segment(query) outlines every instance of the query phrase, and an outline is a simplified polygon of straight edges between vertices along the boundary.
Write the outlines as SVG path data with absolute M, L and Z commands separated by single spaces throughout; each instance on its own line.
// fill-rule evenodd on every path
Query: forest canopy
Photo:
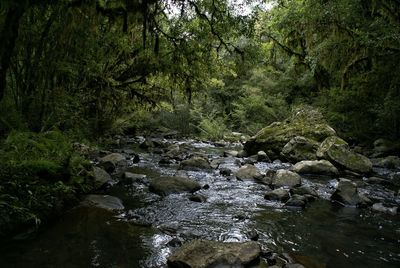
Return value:
M 361 141 L 372 141 L 380 136 L 396 140 L 400 134 L 400 82 L 399 78 L 400 28 L 400 6 L 397 0 L 369 1 L 356 0 L 348 1 L 293 0 L 288 1 L 176 0 L 69 0 L 49 1 L 27 0 L 23 1 L 2 1 L 0 23 L 1 40 L 0 51 L 0 134 L 4 136 L 12 130 L 39 131 L 58 129 L 77 137 L 94 138 L 133 129 L 140 131 L 155 131 L 159 128 L 172 128 L 184 135 L 200 135 L 218 140 L 231 130 L 253 134 L 269 123 L 285 118 L 290 110 L 300 105 L 311 105 L 320 109 L 333 126 L 345 135 Z

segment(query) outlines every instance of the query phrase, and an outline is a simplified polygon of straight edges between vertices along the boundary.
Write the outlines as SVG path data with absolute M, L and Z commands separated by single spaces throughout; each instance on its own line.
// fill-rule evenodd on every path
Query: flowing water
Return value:
M 123 212 L 114 213 L 97 208 L 80 207 L 70 210 L 58 221 L 52 224 L 34 238 L 22 241 L 14 240 L 2 245 L 0 249 L 0 267 L 165 267 L 167 258 L 182 242 L 197 238 L 231 242 L 247 241 L 257 235 L 264 250 L 292 259 L 308 267 L 400 267 L 400 216 L 384 214 L 365 209 L 343 207 L 328 201 L 337 183 L 332 177 L 303 177 L 303 184 L 315 188 L 321 198 L 310 204 L 303 210 L 284 207 L 282 203 L 264 200 L 264 195 L 269 187 L 252 181 L 240 181 L 234 178 L 219 175 L 219 169 L 210 171 L 187 171 L 186 175 L 196 180 L 203 186 L 209 185 L 196 193 L 205 197 L 208 201 L 201 203 L 189 201 L 190 194 L 173 194 L 166 197 L 160 197 L 148 191 L 148 183 L 142 181 L 127 185 L 119 184 L 111 188 L 108 193 L 121 199 L 125 207 Z M 178 165 L 160 166 L 158 162 L 162 155 L 143 152 L 140 156 L 142 161 L 129 167 L 130 172 L 144 174 L 150 179 L 165 175 L 175 175 Z M 212 144 L 187 141 L 191 148 L 191 152 L 201 152 L 209 156 L 210 160 L 219 159 L 219 168 L 225 167 L 234 171 L 239 168 L 238 159 L 230 157 L 222 158 L 220 153 L 227 148 L 216 148 Z M 365 185 L 360 189 L 377 200 L 381 200 L 399 206 L 400 200 L 393 191 Z M 291 164 L 277 163 L 256 163 L 257 167 L 264 172 L 271 169 L 289 168 Z

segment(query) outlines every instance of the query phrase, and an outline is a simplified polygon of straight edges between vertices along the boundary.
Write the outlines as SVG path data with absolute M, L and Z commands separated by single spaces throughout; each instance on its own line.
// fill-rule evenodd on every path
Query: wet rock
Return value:
M 290 197 L 290 198 L 285 204 L 285 206 L 294 207 L 299 207 L 304 208 L 306 206 L 307 202 L 307 197 L 302 196 L 302 195 L 295 194 Z
M 331 136 L 333 137 L 329 137 L 322 142 L 318 150 L 317 155 L 320 159 L 321 158 L 328 160 L 336 165 L 357 173 L 366 174 L 372 172 L 372 162 L 368 158 L 364 156 L 351 151 L 347 143 L 343 140 L 336 136 Z
M 125 184 L 131 184 L 136 182 L 137 183 L 146 183 L 147 179 L 147 176 L 143 174 L 137 174 L 129 172 L 125 172 L 123 175 L 122 182 Z
M 243 163 L 246 164 L 253 165 L 257 163 L 258 162 L 257 160 L 257 156 L 252 156 L 247 158 L 245 158 Z
M 226 243 L 214 241 L 200 240 L 195 240 L 185 244 L 168 258 L 168 266 L 174 268 L 180 268 L 184 267 L 197 268 L 228 267 L 244 267 L 258 260 L 261 252 L 261 248 L 256 242 L 252 241 L 241 243 Z
M 150 140 L 146 139 L 141 143 L 140 142 L 139 148 L 143 149 L 147 149 L 153 147 L 154 147 L 154 143 Z
M 365 181 L 370 184 L 375 184 L 388 186 L 392 185 L 392 182 L 390 180 L 378 177 L 369 177 L 371 178 L 366 178 Z
M 267 153 L 266 153 L 263 151 L 259 151 L 257 154 L 257 161 L 260 162 L 271 162 L 270 158 L 268 157 Z
M 246 151 L 244 150 L 240 150 L 238 153 L 237 157 L 242 158 L 249 156 L 248 155 Z
M 181 162 L 179 168 L 179 169 L 188 170 L 211 170 L 212 168 L 208 160 L 202 157 L 196 156 L 194 156 L 190 158 Z
M 367 206 L 371 204 L 371 202 L 369 199 L 358 193 L 357 185 L 350 180 L 346 179 L 340 179 L 336 191 L 332 194 L 331 199 L 332 200 L 336 201 L 343 205 L 348 206 L 352 206 L 363 207 Z
M 337 168 L 330 163 L 329 161 L 325 160 L 316 160 L 312 161 L 302 161 L 297 163 L 293 166 L 292 170 L 300 174 L 313 174 L 332 175 L 336 175 L 339 173 Z
M 111 177 L 104 169 L 97 167 L 93 167 L 94 186 L 96 190 L 100 188 L 104 185 L 108 183 L 113 180 L 112 179 Z
M 105 195 L 89 195 L 85 197 L 85 199 L 79 204 L 82 206 L 95 207 L 104 209 L 112 211 L 117 210 L 123 210 L 124 208 L 122 201 L 118 198 L 113 196 Z
M 245 180 L 258 179 L 262 177 L 261 173 L 258 168 L 253 165 L 247 164 L 234 173 L 235 176 L 240 180 Z
M 294 195 L 296 194 L 299 195 L 308 195 L 316 197 L 318 197 L 318 193 L 312 188 L 308 186 L 303 186 L 299 187 L 293 188 L 289 191 Z
M 170 160 L 172 159 L 166 156 L 163 156 L 159 161 L 158 163 L 161 165 L 165 165 L 167 166 L 174 163 L 172 162 L 174 161 Z
M 385 139 L 379 139 L 374 142 L 373 155 L 371 156 L 376 157 L 382 157 L 390 155 L 400 155 L 400 144 L 396 142 Z
M 400 169 L 400 158 L 397 156 L 388 156 L 384 158 L 380 158 L 372 159 L 371 160 L 374 166 L 386 168 L 391 169 Z
M 178 247 L 182 245 L 183 244 L 182 240 L 176 237 L 172 239 L 167 243 L 167 246 L 172 247 Z
M 302 136 L 309 139 L 316 141 L 316 142 L 321 141 L 330 136 L 337 135 L 333 128 L 326 124 L 319 112 L 311 108 L 308 107 L 295 110 L 292 116 L 284 121 L 273 123 L 259 131 L 259 132 L 245 143 L 244 150 L 251 155 L 256 153 L 261 150 L 266 152 L 271 159 L 278 159 L 283 148 L 290 140 L 298 136 Z
M 284 157 L 289 161 L 293 163 L 294 163 L 305 160 L 317 160 L 316 153 L 319 147 L 319 143 L 311 139 L 306 138 L 302 136 L 296 136 L 287 143 L 283 148 L 281 154 Z
M 219 173 L 223 176 L 230 176 L 232 174 L 232 170 L 228 168 L 221 168 Z
M 258 241 L 259 237 L 259 235 L 257 231 L 256 230 L 252 230 L 248 232 L 247 233 L 248 240 L 249 239 L 253 241 Z
M 230 151 L 225 151 L 224 153 L 224 157 L 237 157 L 239 153 L 238 151 L 232 150 L 228 150 Z
M 290 199 L 289 192 L 289 191 L 285 189 L 281 188 L 279 188 L 265 194 L 264 197 L 266 200 L 277 201 L 285 202 Z
M 170 194 L 179 193 L 190 192 L 192 193 L 196 191 L 201 189 L 200 184 L 196 181 L 188 178 L 178 177 L 159 177 L 161 178 L 152 179 L 150 183 L 149 190 L 152 192 L 157 194 L 161 196 L 166 196 Z
M 293 187 L 300 186 L 301 184 L 301 179 L 300 175 L 294 172 L 288 170 L 280 169 L 281 170 L 277 170 L 272 180 L 272 185 L 276 188 L 284 186 Z
M 100 158 L 99 165 L 104 168 L 107 172 L 111 173 L 112 172 L 118 167 L 126 167 L 127 165 L 127 161 L 125 156 L 121 154 L 117 153 L 112 153 Z
M 189 197 L 189 200 L 195 202 L 202 203 L 207 202 L 207 197 L 203 195 L 193 195 Z
M 382 204 L 384 203 L 376 203 L 372 205 L 372 210 L 384 213 L 395 215 L 398 213 L 398 207 L 387 207 Z
M 307 268 L 301 264 L 295 263 L 287 263 L 282 267 L 285 268 Z

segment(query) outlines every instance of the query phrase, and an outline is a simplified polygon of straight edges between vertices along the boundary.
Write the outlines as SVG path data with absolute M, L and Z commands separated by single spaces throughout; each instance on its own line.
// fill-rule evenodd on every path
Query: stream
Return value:
M 369 208 L 362 209 L 342 206 L 331 202 L 329 198 L 335 189 L 336 178 L 321 176 L 302 176 L 302 183 L 316 190 L 319 198 L 304 209 L 288 208 L 282 202 L 264 200 L 264 195 L 270 187 L 251 180 L 242 181 L 235 178 L 220 175 L 220 168 L 226 168 L 236 172 L 246 159 L 233 157 L 222 157 L 225 150 L 240 150 L 240 144 L 226 143 L 223 148 L 212 143 L 189 140 L 162 140 L 166 145 L 177 144 L 185 147 L 189 153 L 206 155 L 211 163 L 218 162 L 218 168 L 208 171 L 180 171 L 178 162 L 167 165 L 158 164 L 163 156 L 158 150 L 143 150 L 139 153 L 140 161 L 136 163 L 129 162 L 127 171 L 137 174 L 145 174 L 149 180 L 161 176 L 185 175 L 199 182 L 203 188 L 195 193 L 205 198 L 207 202 L 194 202 L 189 199 L 193 194 L 171 194 L 163 198 L 148 191 L 148 180 L 138 180 L 129 184 L 118 183 L 104 193 L 120 198 L 125 207 L 123 211 L 114 212 L 94 207 L 77 207 L 68 211 L 62 218 L 52 223 L 33 238 L 21 241 L 15 240 L 1 245 L 0 267 L 166 267 L 167 257 L 183 243 L 197 238 L 229 242 L 241 242 L 257 238 L 264 251 L 274 256 L 283 263 L 288 260 L 302 264 L 306 267 L 400 267 L 400 215 L 386 214 L 374 211 Z M 396 206 L 400 206 L 400 198 L 395 191 L 376 185 L 368 185 L 358 178 L 360 191 L 373 198 Z M 272 163 L 260 162 L 254 163 L 263 173 L 272 170 L 291 168 L 290 164 L 277 161 Z M 120 148 L 115 148 L 114 151 L 123 152 L 130 150 L 139 151 L 137 146 L 141 139 L 136 139 Z M 397 170 L 377 170 L 380 174 L 389 176 Z

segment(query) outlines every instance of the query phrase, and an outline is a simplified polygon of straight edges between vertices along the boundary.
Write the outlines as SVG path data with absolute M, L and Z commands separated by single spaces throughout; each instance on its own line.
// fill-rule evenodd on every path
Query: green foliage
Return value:
M 76 200 L 76 194 L 87 188 L 91 180 L 83 175 L 89 167 L 82 158 L 73 152 L 72 145 L 64 135 L 57 131 L 35 134 L 28 132 L 17 132 L 13 131 L 2 143 L 0 158 L 0 219 L 0 235 L 10 235 L 10 232 L 29 226 L 37 226 L 43 221 L 56 214 Z

